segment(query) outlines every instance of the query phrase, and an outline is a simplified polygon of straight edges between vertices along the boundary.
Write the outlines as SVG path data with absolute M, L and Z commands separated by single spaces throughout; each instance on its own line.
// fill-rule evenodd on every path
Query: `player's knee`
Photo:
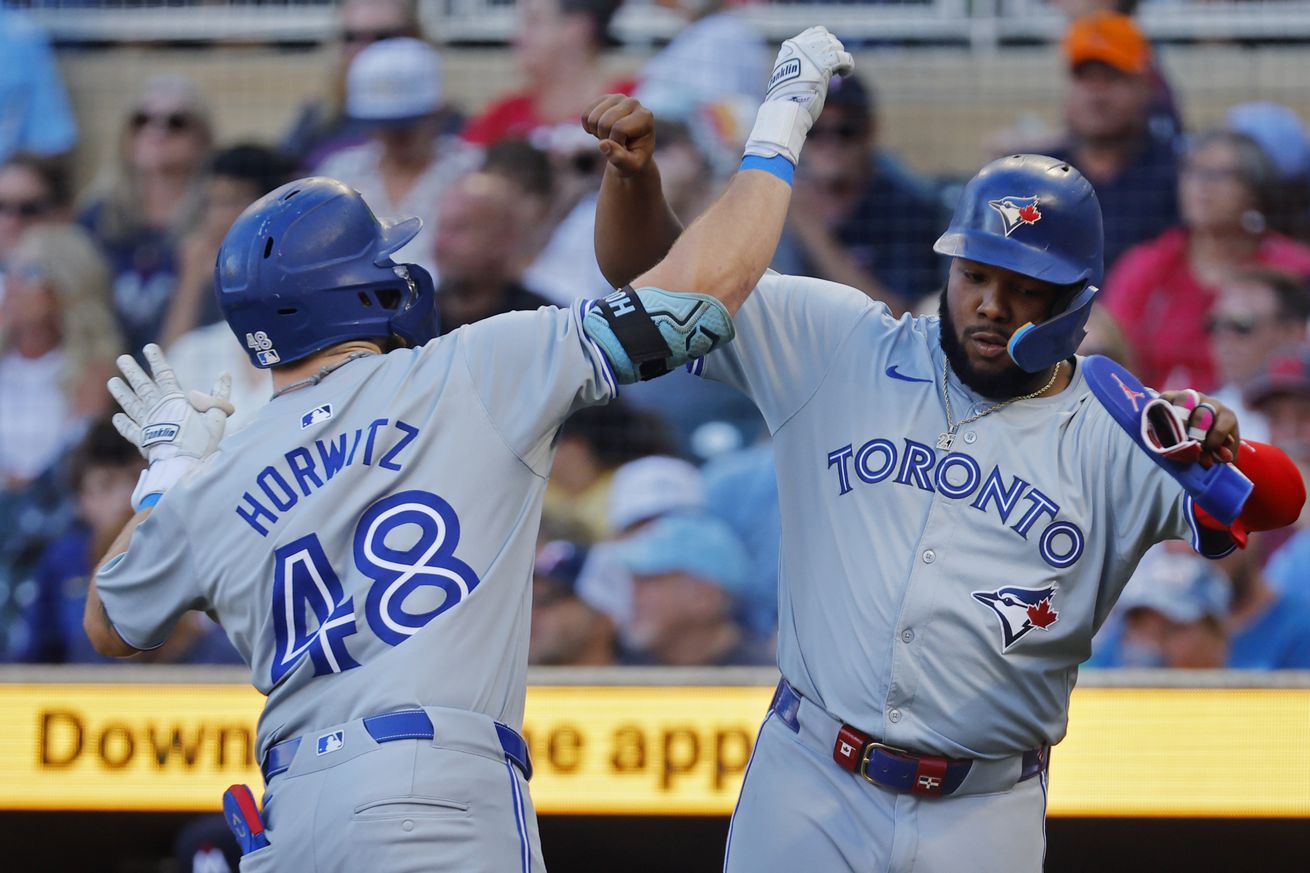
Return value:
M 584 330 L 604 351 L 620 383 L 627 384 L 660 376 L 689 361 L 702 357 L 733 338 L 735 332 L 730 314 L 719 300 L 704 294 L 667 291 L 653 287 L 633 288 L 629 286 L 593 303 L 584 319 Z

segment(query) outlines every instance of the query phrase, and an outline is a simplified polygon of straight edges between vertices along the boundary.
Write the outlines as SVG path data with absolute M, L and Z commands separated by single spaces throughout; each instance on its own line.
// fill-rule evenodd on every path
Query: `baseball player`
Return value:
M 1270 446 L 1241 442 L 1231 411 L 1192 391 L 1155 396 L 1107 359 L 1076 356 L 1102 269 L 1102 216 L 1091 186 L 1075 168 L 1051 158 L 1019 154 L 992 162 L 968 183 L 950 225 L 934 247 L 951 261 L 937 316 L 893 318 L 885 306 L 834 282 L 768 273 L 734 316 L 736 341 L 689 365 L 691 372 L 736 386 L 755 401 L 772 433 L 781 505 L 778 659 L 783 678 L 761 730 L 730 829 L 726 871 L 818 870 L 869 873 L 1022 873 L 1042 868 L 1048 752 L 1065 734 L 1070 693 L 1093 638 L 1146 548 L 1164 539 L 1185 538 L 1206 557 L 1225 555 L 1251 531 L 1286 525 L 1296 518 L 1306 493 L 1288 458 Z M 598 257 L 611 281 L 625 281 L 654 261 L 676 234 L 676 222 L 652 223 L 664 211 L 649 148 L 616 148 L 595 117 L 642 111 L 626 98 L 610 97 L 584 121 L 609 159 L 599 207 Z M 665 265 L 656 265 L 633 283 L 670 287 Z
M 133 495 L 135 514 L 99 565 L 89 596 L 84 626 L 99 651 L 121 657 L 159 646 L 186 610 L 207 610 L 224 626 L 266 699 L 256 745 L 267 788 L 261 812 L 247 787 L 235 785 L 224 798 L 225 813 L 245 852 L 242 871 L 541 871 L 543 867 L 527 784 L 532 768 L 520 730 L 524 703 L 533 551 L 556 432 L 571 411 L 613 398 L 620 384 L 660 375 L 732 339 L 731 311 L 762 275 L 785 219 L 789 193 L 772 156 L 802 139 L 822 107 L 830 74 L 850 68 L 850 57 L 828 31 L 815 27 L 784 43 L 780 57 L 790 72 L 764 102 L 740 172 L 721 199 L 667 254 L 670 288 L 699 288 L 699 293 L 625 288 L 600 301 L 497 316 L 438 338 L 431 278 L 421 268 L 391 259 L 420 230 L 418 219 L 379 221 L 356 192 L 326 177 L 300 180 L 269 193 L 238 218 L 221 246 L 215 276 L 221 310 L 256 367 L 272 370 L 274 397 L 242 431 L 221 439 L 230 404 L 224 380 L 209 394 L 183 391 L 157 346 L 144 349 L 149 375 L 126 355 L 109 389 L 124 410 L 114 421 L 150 462 Z M 627 126 L 649 121 L 638 116 L 606 128 L 620 142 Z

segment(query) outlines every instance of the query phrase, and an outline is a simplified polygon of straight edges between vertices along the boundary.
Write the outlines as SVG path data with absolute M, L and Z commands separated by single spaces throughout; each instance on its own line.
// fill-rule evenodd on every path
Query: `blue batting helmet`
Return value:
M 400 338 L 411 346 L 420 345 L 438 335 L 435 293 L 430 275 L 418 265 L 395 263 L 390 256 L 413 238 L 423 225 L 419 218 L 378 220 L 358 193 L 341 182 L 323 177 L 311 177 L 283 185 L 256 201 L 237 218 L 222 243 L 215 270 L 219 309 L 258 369 L 293 362 L 347 340 Z
M 1039 324 L 1026 323 L 1011 335 L 1008 353 L 1019 367 L 1035 374 L 1074 354 L 1085 335 L 1085 327 L 1103 270 L 1103 236 L 1101 208 L 1091 184 L 1070 164 L 1042 155 L 1013 155 L 989 163 L 966 185 L 947 231 L 934 243 L 935 252 L 1007 269 L 1046 282 L 1071 287 L 1057 302 L 1052 317 Z

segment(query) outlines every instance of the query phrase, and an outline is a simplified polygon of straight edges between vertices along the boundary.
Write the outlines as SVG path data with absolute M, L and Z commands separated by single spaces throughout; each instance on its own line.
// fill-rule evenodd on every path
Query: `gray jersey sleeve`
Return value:
M 692 373 L 730 384 L 754 400 L 771 432 L 775 432 L 813 396 L 843 345 L 865 318 L 891 315 L 885 307 L 852 288 L 812 278 L 780 275 L 771 271 L 766 274 L 734 317 L 736 340 L 687 367 Z
M 183 520 L 166 497 L 157 504 L 149 516 L 133 532 L 128 551 L 109 562 L 96 577 L 96 586 L 110 621 L 124 641 L 135 648 L 145 650 L 157 648 L 167 640 L 177 622 L 187 610 L 209 608 L 199 589 L 200 576 L 192 561 L 193 552 Z
M 552 457 L 551 444 L 559 427 L 569 414 L 584 407 L 605 402 L 617 395 L 617 383 L 602 350 L 582 331 L 582 320 L 592 301 L 582 301 L 568 308 L 544 307 L 536 311 L 507 313 L 465 327 L 461 331 L 462 353 L 480 401 L 492 422 L 511 450 L 539 475 L 547 476 Z

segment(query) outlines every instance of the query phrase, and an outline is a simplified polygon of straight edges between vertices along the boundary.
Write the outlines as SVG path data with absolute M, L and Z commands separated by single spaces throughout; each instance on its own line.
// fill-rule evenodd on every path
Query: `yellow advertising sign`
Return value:
M 1310 689 L 1165 689 L 1081 688 L 1073 696 L 1070 736 L 1053 753 L 1049 812 L 1055 816 L 1310 817 L 1310 746 L 1303 741 L 1310 718 Z M 263 699 L 249 687 L 230 685 L 60 683 L 54 684 L 0 684 L 0 729 L 8 741 L 0 745 L 0 809 L 184 811 L 216 810 L 221 792 L 234 781 L 262 785 L 254 760 L 254 727 Z M 531 793 L 542 814 L 730 814 L 771 689 L 754 686 L 534 686 L 529 689 L 525 730 L 536 767 Z

